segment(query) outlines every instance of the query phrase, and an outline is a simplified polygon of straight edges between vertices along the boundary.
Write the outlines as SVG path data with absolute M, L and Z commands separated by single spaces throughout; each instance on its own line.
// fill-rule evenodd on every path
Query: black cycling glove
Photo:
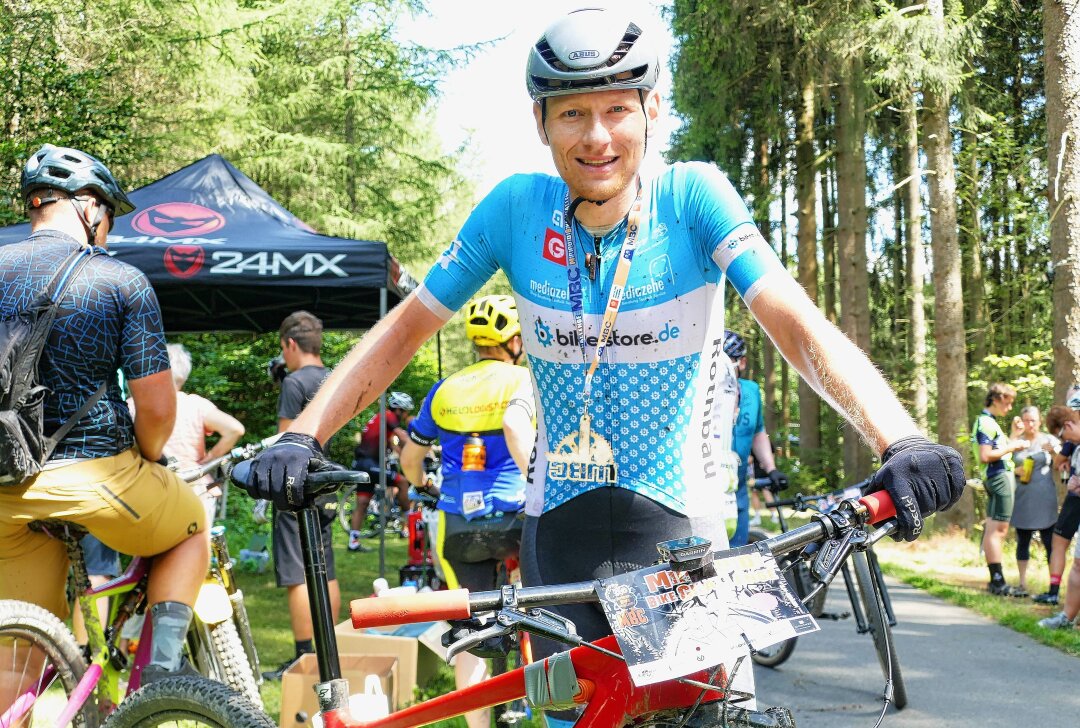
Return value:
M 868 494 L 885 489 L 894 501 L 898 526 L 897 537 L 912 542 L 921 534 L 925 517 L 948 508 L 959 500 L 966 482 L 962 458 L 954 448 L 934 443 L 921 436 L 909 436 L 892 443 L 882 455 L 882 466 L 871 478 Z
M 287 432 L 252 461 L 252 480 L 245 489 L 253 497 L 271 501 L 278 510 L 296 511 L 303 506 L 305 481 L 313 460 L 317 467 L 323 463 L 324 455 L 321 447 L 315 438 L 306 434 Z
M 789 483 L 787 475 L 777 469 L 774 469 L 767 474 L 767 476 L 771 482 L 770 489 L 777 492 L 785 490 L 789 485 Z

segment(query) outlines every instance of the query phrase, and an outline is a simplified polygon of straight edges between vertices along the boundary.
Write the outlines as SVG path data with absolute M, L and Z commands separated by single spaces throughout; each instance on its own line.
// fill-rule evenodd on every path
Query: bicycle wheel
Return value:
M 218 728 L 273 728 L 275 725 L 266 714 L 256 708 L 243 696 L 223 684 L 203 678 L 186 676 L 160 680 L 141 688 L 122 702 L 106 723 L 106 728 L 153 728 L 157 726 L 208 726 Z
M 236 627 L 232 621 L 226 621 L 209 627 L 210 639 L 217 663 L 219 674 L 215 676 L 222 682 L 246 697 L 256 708 L 263 709 L 263 703 L 254 672 L 242 643 Z
M 51 724 L 66 704 L 67 700 L 86 670 L 86 664 L 82 652 L 68 629 L 55 615 L 36 605 L 15 600 L 0 600 L 0 673 L 0 686 L 14 696 L 22 695 L 37 688 L 37 698 L 26 724 Z M 99 724 L 95 699 L 91 695 L 73 719 L 73 724 L 79 728 L 94 728 Z M 32 665 L 26 661 L 34 655 L 45 657 L 40 667 Z M 0 717 L 12 706 L 0 705 Z M 8 666 L 24 664 L 18 672 L 12 671 Z
M 888 623 L 884 616 L 884 608 L 869 565 L 866 552 L 856 551 L 852 555 L 855 571 L 856 580 L 865 612 L 867 622 L 884 676 L 888 679 L 891 677 L 893 688 L 893 703 L 898 711 L 907 705 L 906 688 L 903 681 L 895 643 Z

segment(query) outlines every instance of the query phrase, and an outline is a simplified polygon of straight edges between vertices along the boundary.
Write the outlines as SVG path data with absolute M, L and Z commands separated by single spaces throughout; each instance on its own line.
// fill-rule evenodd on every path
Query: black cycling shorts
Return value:
M 1057 521 L 1054 527 L 1054 533 L 1070 541 L 1080 527 L 1080 497 L 1070 493 L 1066 497 L 1061 507 Z
M 470 520 L 461 515 L 440 511 L 440 520 L 437 537 L 437 552 L 445 567 L 449 566 L 456 585 L 474 591 L 495 590 L 500 566 L 507 558 L 517 557 L 520 549 L 525 516 L 521 513 L 506 513 Z
M 293 512 L 273 510 L 272 552 L 277 587 L 285 587 L 305 584 L 305 570 L 297 514 Z M 332 548 L 333 525 L 336 518 L 336 496 L 318 500 L 321 537 L 328 581 L 336 579 L 335 561 Z

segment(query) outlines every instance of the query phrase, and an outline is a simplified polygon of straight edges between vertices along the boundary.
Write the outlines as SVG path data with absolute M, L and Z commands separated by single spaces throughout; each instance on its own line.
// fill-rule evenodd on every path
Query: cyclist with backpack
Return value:
M 155 557 L 149 585 L 153 634 L 151 664 L 142 675 L 144 682 L 191 669 L 181 663 L 181 651 L 197 594 L 210 561 L 205 509 L 190 487 L 158 462 L 173 426 L 176 403 L 159 306 L 147 278 L 140 271 L 105 254 L 107 235 L 115 217 L 135 210 L 112 174 L 99 160 L 79 150 L 45 145 L 28 159 L 21 176 L 21 192 L 28 209 L 32 233 L 25 241 L 0 247 L 0 491 L 0 597 L 31 601 L 62 617 L 68 613 L 65 591 L 67 556 L 62 542 L 28 528 L 28 522 L 57 517 L 82 525 L 110 547 L 127 554 Z M 139 411 L 133 420 L 120 390 L 116 365 L 122 370 Z
M 513 290 L 536 392 L 538 433 L 527 484 L 522 559 L 525 584 L 562 583 L 604 578 L 653 564 L 657 541 L 699 535 L 723 547 L 727 540 L 716 494 L 718 477 L 713 448 L 714 381 L 723 352 L 724 284 L 726 276 L 783 355 L 883 458 L 873 485 L 889 491 L 897 505 L 899 535 L 910 540 L 921 534 L 925 517 L 956 502 L 966 482 L 959 453 L 926 440 L 868 357 L 830 323 L 783 267 L 729 181 L 712 164 L 672 164 L 652 176 L 641 173 L 648 137 L 656 129 L 662 100 L 654 88 L 662 66 L 648 32 L 622 12 L 592 8 L 569 13 L 547 28 L 528 55 L 526 81 L 539 140 L 550 148 L 558 175 L 512 175 L 479 202 L 450 246 L 430 270 L 422 285 L 375 326 L 338 366 L 284 438 L 254 459 L 250 492 L 296 508 L 302 503 L 306 471 L 324 457 L 321 444 L 379 395 L 421 346 L 501 268 Z M 611 632 L 606 620 L 592 604 L 558 609 L 587 641 Z M 534 655 L 562 648 L 534 640 Z M 504 103 L 502 90 L 492 89 L 490 103 Z
M 534 440 L 532 387 L 528 370 L 517 365 L 524 353 L 516 305 L 510 295 L 483 296 L 468 305 L 465 316 L 466 337 L 475 345 L 478 361 L 436 383 L 423 401 L 417 417 L 409 424 L 409 438 L 401 452 L 402 471 L 411 483 L 421 489 L 424 480 L 423 458 L 436 442 L 442 445 L 442 471 L 436 551 L 450 588 L 464 587 L 472 591 L 496 589 L 499 566 L 507 557 L 516 557 L 520 548 L 526 487 L 522 474 Z M 464 652 L 456 657 L 455 670 L 458 688 L 478 683 L 487 677 L 485 661 Z M 469 712 L 465 717 L 471 728 L 490 725 L 489 710 Z

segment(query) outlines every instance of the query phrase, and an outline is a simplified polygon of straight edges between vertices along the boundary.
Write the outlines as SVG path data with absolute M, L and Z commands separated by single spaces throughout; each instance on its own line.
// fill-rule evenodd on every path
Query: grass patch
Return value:
M 1004 598 L 991 595 L 985 590 L 989 577 L 978 546 L 960 533 L 946 533 L 925 536 L 913 544 L 879 543 L 875 548 L 884 572 L 946 601 L 970 609 L 1014 630 L 1071 655 L 1080 656 L 1080 630 L 1048 630 L 1038 626 L 1037 621 L 1056 613 L 1061 608 L 1035 604 L 1030 599 Z M 1044 592 L 1049 583 L 1045 555 L 1037 552 L 1038 546 L 1032 545 L 1033 558 L 1028 569 L 1027 589 L 1033 594 Z M 1004 568 L 1008 582 L 1017 584 L 1016 567 L 1011 546 L 1007 545 Z M 1065 596 L 1063 583 L 1062 604 Z

